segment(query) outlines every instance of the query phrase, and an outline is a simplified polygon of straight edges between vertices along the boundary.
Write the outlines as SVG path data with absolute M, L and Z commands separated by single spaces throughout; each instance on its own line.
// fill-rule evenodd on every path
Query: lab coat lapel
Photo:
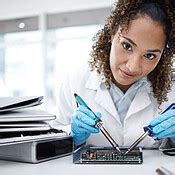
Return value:
M 128 117 L 132 116 L 132 114 L 136 113 L 144 109 L 151 104 L 151 100 L 149 96 L 150 90 L 150 88 L 148 87 L 144 87 L 142 88 L 138 91 L 131 104 L 128 111 L 125 119 L 130 118 Z
M 119 123 L 120 121 L 119 116 L 116 109 L 111 97 L 108 90 L 107 89 L 103 90 L 99 88 L 97 91 L 95 98 L 95 101 L 108 111 L 116 120 L 118 120 Z
M 94 76 L 94 74 L 91 74 L 88 80 L 87 79 L 86 88 L 94 90 L 96 90 L 95 101 L 107 111 L 116 119 L 117 119 L 118 122 L 120 122 L 120 119 L 114 104 L 110 95 L 109 92 L 105 86 L 100 86 L 101 82 L 101 77 L 99 76 Z

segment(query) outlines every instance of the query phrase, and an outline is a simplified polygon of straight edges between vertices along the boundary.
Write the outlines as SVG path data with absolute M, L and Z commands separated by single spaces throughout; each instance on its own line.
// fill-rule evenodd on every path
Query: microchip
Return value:
M 83 146 L 85 147 L 81 147 L 74 152 L 73 155 L 73 161 L 74 163 L 85 164 L 140 164 L 143 162 L 142 155 L 142 149 L 139 147 L 136 148 L 129 153 L 125 155 L 125 153 L 127 150 L 127 148 L 125 147 L 120 147 L 121 152 L 120 154 L 112 147 L 99 147 L 87 146 Z

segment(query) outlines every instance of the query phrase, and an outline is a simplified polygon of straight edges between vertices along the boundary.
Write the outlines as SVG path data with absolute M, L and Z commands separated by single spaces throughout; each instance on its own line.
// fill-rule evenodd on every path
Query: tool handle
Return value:
M 149 125 L 147 126 L 146 126 L 143 128 L 145 132 L 148 132 L 148 135 L 152 137 L 153 137 L 153 129 L 152 131 L 153 127 L 154 126 Z
M 85 107 L 92 112 L 95 116 L 96 117 L 95 121 L 96 125 L 98 122 L 102 122 L 102 121 L 91 109 L 80 96 L 75 93 L 74 92 L 74 96 L 76 100 L 76 102 L 80 105 L 81 105 Z
M 174 109 L 175 109 L 175 103 L 173 103 L 165 109 L 162 113 L 162 114 L 169 110 Z
M 146 126 L 143 128 L 146 133 L 148 130 L 148 135 L 152 137 L 154 136 L 153 133 L 152 128 L 153 130 L 153 126 L 150 125 Z M 175 103 L 173 103 L 165 109 L 162 113 L 162 114 L 169 110 L 174 109 L 175 109 Z

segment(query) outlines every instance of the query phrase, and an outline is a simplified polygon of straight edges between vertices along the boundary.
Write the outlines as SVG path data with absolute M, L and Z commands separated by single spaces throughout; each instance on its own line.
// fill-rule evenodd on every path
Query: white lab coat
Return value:
M 81 68 L 74 73 L 71 73 L 64 81 L 61 87 L 59 92 L 58 103 L 58 111 L 59 109 L 58 117 L 58 121 L 65 125 L 70 125 L 71 121 L 71 116 L 76 110 L 76 102 L 73 94 L 76 93 L 81 96 L 93 111 L 102 113 L 102 119 L 104 126 L 120 146 L 128 146 L 132 144 L 143 132 L 143 127 L 148 125 L 151 120 L 155 117 L 161 112 L 158 108 L 156 100 L 153 96 L 149 83 L 145 86 L 140 88 L 136 94 L 130 106 L 126 116 L 124 120 L 124 124 L 120 123 L 120 118 L 118 114 L 109 92 L 105 86 L 100 86 L 101 82 L 101 77 L 94 72 L 90 72 L 87 66 Z M 100 133 L 96 134 L 92 134 L 87 141 L 87 144 L 90 144 L 100 146 L 108 146 L 110 145 L 104 136 Z M 161 144 L 155 142 L 154 139 L 149 136 L 141 142 L 140 145 L 141 146 L 149 148 L 152 147 L 157 147 Z M 175 101 L 174 88 L 169 95 L 169 101 L 161 105 L 162 111 L 170 104 Z

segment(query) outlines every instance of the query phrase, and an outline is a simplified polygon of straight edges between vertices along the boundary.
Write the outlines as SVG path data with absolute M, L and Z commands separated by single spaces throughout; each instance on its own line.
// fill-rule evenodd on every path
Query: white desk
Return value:
M 37 164 L 32 164 L 16 162 L 8 161 L 0 161 L 0 175 L 91 175 L 89 174 L 96 175 L 149 175 L 154 175 L 156 174 L 155 169 L 164 164 L 175 161 L 175 157 L 171 156 L 164 155 L 163 153 L 157 150 L 143 150 L 143 164 L 139 165 L 81 165 L 73 164 L 72 161 L 72 155 L 70 156 L 64 157 Z

